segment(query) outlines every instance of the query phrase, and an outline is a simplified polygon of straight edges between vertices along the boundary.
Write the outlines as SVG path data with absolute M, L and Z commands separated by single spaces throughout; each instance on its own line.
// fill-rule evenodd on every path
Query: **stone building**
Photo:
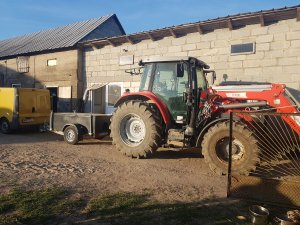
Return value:
M 126 35 L 116 15 L 110 15 L 57 28 L 30 34 L 0 41 L 0 87 L 25 87 L 48 88 L 53 96 L 53 111 L 69 111 L 78 109 L 79 103 L 78 99 L 82 99 L 83 91 L 83 69 L 82 65 L 83 59 L 82 49 L 78 46 L 78 42 L 120 35 Z
M 217 82 L 228 81 L 239 81 L 285 83 L 290 87 L 299 90 L 300 86 L 300 6 L 292 7 L 248 13 L 169 27 L 132 34 L 89 41 L 80 43 L 83 49 L 83 74 L 85 88 L 96 89 L 93 94 L 91 110 L 95 112 L 111 112 L 113 104 L 117 96 L 121 94 L 123 89 L 130 88 L 133 92 L 138 89 L 140 76 L 131 76 L 124 71 L 137 67 L 140 59 L 152 56 L 194 56 L 208 63 L 217 73 Z M 96 88 L 110 82 L 110 86 Z

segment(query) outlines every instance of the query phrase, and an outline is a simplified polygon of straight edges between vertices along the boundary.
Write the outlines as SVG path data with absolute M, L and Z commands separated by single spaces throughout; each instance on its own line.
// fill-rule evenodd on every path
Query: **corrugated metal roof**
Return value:
M 28 54 L 29 53 L 44 51 L 70 47 L 74 46 L 76 44 L 86 36 L 107 20 L 112 17 L 117 17 L 114 15 L 110 15 L 108 16 L 102 16 L 102 17 L 76 23 L 65 26 L 42 31 L 24 35 L 0 41 L 0 59 L 6 57 Z

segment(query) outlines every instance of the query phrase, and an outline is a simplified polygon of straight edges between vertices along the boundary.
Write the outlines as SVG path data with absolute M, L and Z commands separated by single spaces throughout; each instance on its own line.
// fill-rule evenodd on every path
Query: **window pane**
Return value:
M 248 43 L 244 44 L 239 44 L 231 45 L 231 54 L 237 54 L 250 53 L 254 53 L 255 51 L 255 47 L 254 43 Z
M 47 66 L 56 66 L 57 64 L 57 59 L 49 59 L 51 60 L 47 60 Z
M 207 88 L 207 82 L 204 74 L 203 69 L 199 68 L 198 67 L 196 71 L 197 73 L 197 80 L 198 88 L 202 88 L 202 90 L 206 90 Z
M 153 92 L 162 92 L 175 91 L 175 87 L 177 78 L 176 69 L 176 63 L 158 63 L 156 66 L 156 70 L 154 79 L 153 88 Z
M 188 65 L 184 64 L 184 76 L 182 77 L 176 78 L 178 79 L 177 84 L 178 82 L 177 95 L 183 96 L 182 95 L 184 91 L 185 93 L 188 87 L 188 75 L 187 66 Z
M 122 93 L 121 92 L 121 86 L 117 85 L 108 85 L 108 106 L 114 106 L 117 101 L 120 97 Z
M 151 64 L 147 64 L 149 65 L 145 65 L 145 68 L 144 66 L 143 71 L 141 79 L 140 88 L 138 89 L 143 90 L 147 90 L 149 89 L 149 85 L 151 80 L 151 76 L 153 65 Z

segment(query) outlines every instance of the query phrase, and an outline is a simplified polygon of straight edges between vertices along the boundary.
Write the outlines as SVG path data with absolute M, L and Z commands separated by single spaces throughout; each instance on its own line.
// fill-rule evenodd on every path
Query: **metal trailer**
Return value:
M 107 114 L 102 114 L 80 113 L 55 113 L 51 112 L 50 119 L 50 131 L 60 134 L 64 136 L 64 140 L 69 144 L 76 144 L 80 141 L 86 136 L 88 136 L 99 139 L 109 135 L 110 132 L 109 127 L 111 115 Z

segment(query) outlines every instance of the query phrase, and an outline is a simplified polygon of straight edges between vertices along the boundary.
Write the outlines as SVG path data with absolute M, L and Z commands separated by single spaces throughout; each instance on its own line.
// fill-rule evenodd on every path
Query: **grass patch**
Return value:
M 249 221 L 241 221 L 236 218 L 237 215 L 247 216 L 247 206 L 240 203 L 230 204 L 225 206 L 221 204 L 209 206 L 202 203 L 186 203 L 164 204 L 153 202 L 148 199 L 149 195 L 138 195 L 130 193 L 119 193 L 117 194 L 111 194 L 100 196 L 90 201 L 87 207 L 87 214 L 89 218 L 93 218 L 102 223 L 114 225 L 120 224 L 125 225 L 129 224 L 162 225 L 204 224 L 235 224 L 240 225 L 245 224 L 249 224 Z
M 91 224 L 124 225 L 132 225 L 136 224 L 145 225 L 182 225 L 207 224 L 238 225 L 249 224 L 249 220 L 240 220 L 236 217 L 241 216 L 247 217 L 248 213 L 248 204 L 234 201 L 226 201 L 216 204 L 216 200 L 211 200 L 189 203 L 179 203 L 165 204 L 158 202 L 152 201 L 149 194 L 119 193 L 102 195 L 85 202 L 79 197 L 75 197 L 74 193 L 58 188 L 49 189 L 30 191 L 15 190 L 8 194 L 0 196 L 0 225 L 12 225 L 25 224 L 36 225 L 59 224 L 75 224 L 78 222 L 82 224 Z
M 147 195 L 139 195 L 131 193 L 118 193 L 116 194 L 110 194 L 101 196 L 91 200 L 88 205 L 87 209 L 89 214 L 92 215 L 96 215 L 101 214 L 99 215 L 121 214 L 125 212 L 130 211 L 142 205 L 147 202 Z
M 57 188 L 53 189 L 49 189 L 33 191 L 14 190 L 7 195 L 0 197 L 0 225 L 17 224 L 28 224 L 33 225 L 50 224 L 64 216 L 70 215 L 76 213 L 76 209 L 77 210 L 82 207 L 83 203 L 82 199 L 71 199 L 71 193 L 62 189 Z

